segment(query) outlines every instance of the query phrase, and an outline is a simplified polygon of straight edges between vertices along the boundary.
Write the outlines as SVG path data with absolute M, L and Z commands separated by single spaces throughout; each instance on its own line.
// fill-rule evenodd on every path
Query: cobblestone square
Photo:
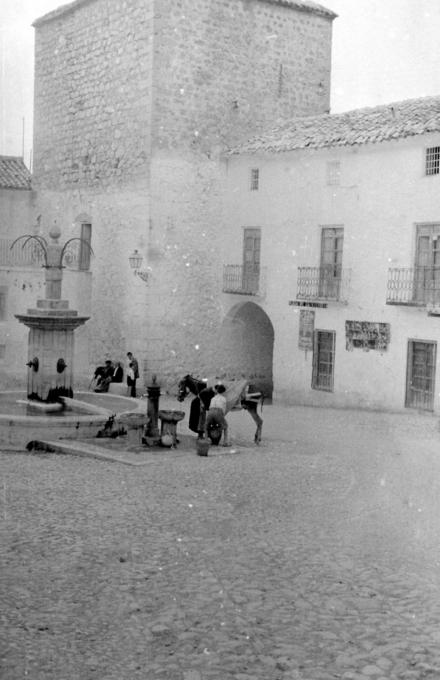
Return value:
M 140 680 L 404 680 L 440 677 L 440 583 L 439 579 L 440 455 L 438 422 L 434 417 L 410 413 L 405 415 L 268 406 L 264 410 L 263 442 L 258 448 L 252 445 L 254 425 L 245 412 L 229 414 L 232 448 L 212 450 L 207 458 L 197 456 L 185 422 L 179 425 L 183 443 L 176 449 L 141 453 L 147 464 L 136 467 L 98 460 L 52 454 L 1 454 L 1 680 Z

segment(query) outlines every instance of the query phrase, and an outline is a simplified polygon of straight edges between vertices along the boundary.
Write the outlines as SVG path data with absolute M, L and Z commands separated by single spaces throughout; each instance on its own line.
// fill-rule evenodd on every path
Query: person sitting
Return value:
M 93 381 L 94 379 L 98 385 L 105 373 L 105 365 L 101 365 L 96 367 L 93 377 Z
M 97 392 L 107 392 L 110 383 L 113 375 L 114 368 L 113 364 L 111 360 L 105 360 L 105 367 L 98 367 L 95 372 L 95 377 L 98 372 L 97 385 L 94 391 Z
M 122 383 L 123 381 L 123 368 L 121 362 L 117 361 L 114 366 L 113 373 L 111 377 L 111 382 L 116 383 Z
M 228 424 L 225 416 L 227 407 L 227 401 L 224 395 L 226 389 L 223 384 L 220 383 L 214 386 L 215 393 L 210 402 L 209 409 L 207 413 L 205 427 L 205 437 L 208 436 L 210 425 L 216 425 L 222 429 L 223 435 L 223 446 L 230 446 L 228 439 Z

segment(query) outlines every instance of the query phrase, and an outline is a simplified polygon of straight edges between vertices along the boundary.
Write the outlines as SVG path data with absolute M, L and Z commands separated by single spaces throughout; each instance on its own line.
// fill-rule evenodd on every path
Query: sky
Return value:
M 336 12 L 338 16 L 333 25 L 331 112 L 335 113 L 350 109 L 387 103 L 415 97 L 440 94 L 440 51 L 437 38 L 440 33 L 440 0 L 322 0 L 321 4 Z M 0 26 L 0 154 L 22 156 L 29 167 L 32 150 L 33 50 L 34 30 L 31 25 L 33 20 L 66 3 L 61 0 L 0 0 L 1 7 Z

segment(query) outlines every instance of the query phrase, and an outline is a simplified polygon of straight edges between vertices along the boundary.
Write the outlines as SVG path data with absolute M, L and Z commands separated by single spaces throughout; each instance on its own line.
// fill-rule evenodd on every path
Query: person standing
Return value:
M 210 402 L 209 409 L 207 413 L 205 427 L 205 437 L 208 436 L 209 427 L 211 423 L 215 424 L 220 426 L 223 432 L 223 446 L 230 446 L 228 434 L 228 424 L 225 416 L 227 408 L 227 401 L 224 395 L 226 389 L 223 384 L 217 384 L 215 387 L 215 393 Z
M 127 383 L 129 390 L 130 396 L 136 398 L 136 382 L 139 377 L 139 372 L 138 363 L 137 359 L 133 355 L 131 351 L 127 353 L 128 362 L 127 379 Z

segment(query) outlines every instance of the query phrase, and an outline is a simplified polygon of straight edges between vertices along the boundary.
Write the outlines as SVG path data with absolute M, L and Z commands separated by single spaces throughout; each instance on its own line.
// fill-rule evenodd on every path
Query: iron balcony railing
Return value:
M 342 268 L 335 266 L 325 266 L 321 267 L 298 267 L 297 293 L 296 298 L 302 301 L 334 301 L 345 303 L 348 301 L 349 286 L 351 278 L 351 270 Z
M 22 241 L 17 242 L 11 250 L 14 239 L 0 239 L 0 267 L 15 267 L 36 268 L 41 267 L 45 264 L 44 255 L 41 249 L 35 240 L 31 240 L 26 243 Z M 63 264 L 67 269 L 76 270 L 88 270 L 90 263 L 90 251 L 85 248 L 81 248 L 81 244 L 77 241 L 70 244 L 67 248 L 63 258 Z
M 440 305 L 440 267 L 416 267 L 412 268 L 395 268 L 389 269 L 387 287 L 387 296 L 386 300 L 387 304 L 418 306 L 432 305 L 436 306 Z
M 254 268 L 251 272 L 248 268 L 241 265 L 224 265 L 223 272 L 223 292 L 228 293 L 257 296 L 261 297 L 265 295 L 266 289 L 266 267 Z

